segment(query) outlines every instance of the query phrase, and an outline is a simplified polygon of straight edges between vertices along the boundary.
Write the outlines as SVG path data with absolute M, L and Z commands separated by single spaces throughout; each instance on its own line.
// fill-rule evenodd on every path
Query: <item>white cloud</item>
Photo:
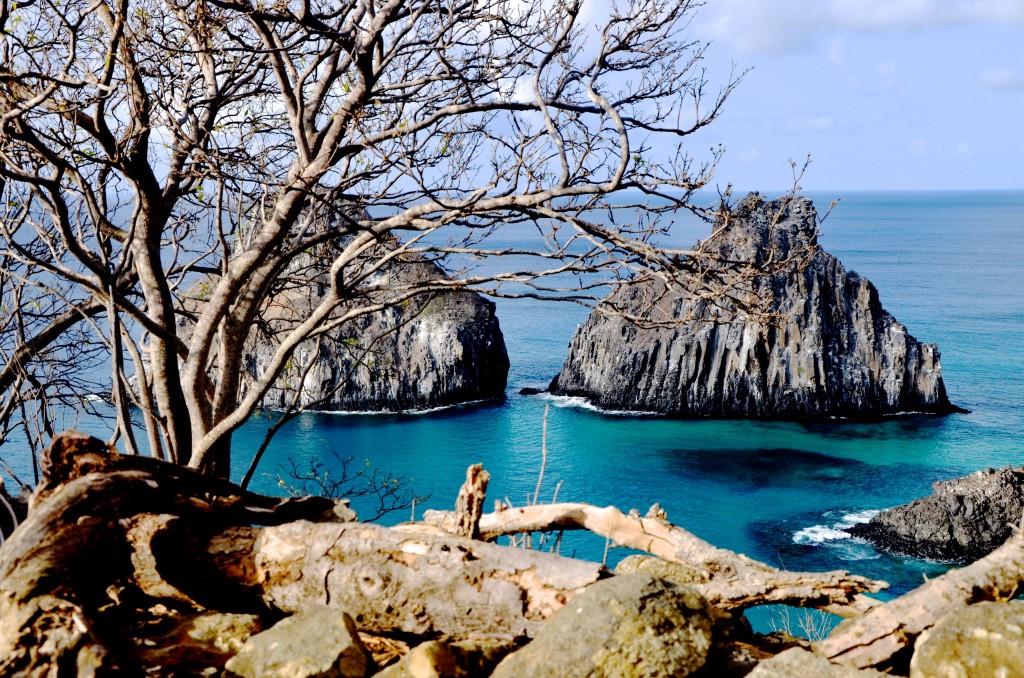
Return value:
M 978 79 L 980 83 L 993 89 L 1007 91 L 1024 90 L 1024 76 L 1011 68 L 1002 67 L 1004 68 L 991 68 L 984 71 L 980 74 Z
M 776 54 L 801 51 L 810 47 L 816 33 L 835 30 L 876 31 L 894 29 L 921 29 L 975 22 L 1015 25 L 1024 28 L 1024 0 L 755 0 L 717 0 L 706 5 L 699 16 L 701 28 L 714 38 L 732 43 L 744 52 L 758 54 Z

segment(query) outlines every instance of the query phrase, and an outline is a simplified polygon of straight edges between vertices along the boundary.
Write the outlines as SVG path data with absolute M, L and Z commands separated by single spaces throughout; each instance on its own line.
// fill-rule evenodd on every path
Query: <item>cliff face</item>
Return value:
M 493 303 L 473 292 L 456 290 L 427 292 L 402 300 L 401 293 L 429 281 L 446 279 L 443 269 L 417 254 L 401 254 L 377 269 L 377 260 L 395 250 L 396 242 L 377 245 L 348 275 L 358 282 L 352 290 L 353 301 L 341 307 L 333 316 L 335 322 L 358 306 L 381 305 L 385 307 L 341 322 L 317 338 L 307 340 L 298 346 L 280 378 L 261 400 L 261 407 L 276 409 L 288 407 L 297 395 L 299 406 L 322 411 L 401 411 L 429 409 L 467 402 L 504 397 L 509 361 Z M 266 369 L 285 332 L 307 318 L 329 289 L 327 275 L 331 259 L 329 251 L 305 254 L 289 268 L 281 289 L 273 294 L 245 343 L 244 370 L 252 379 L 243 379 L 242 394 Z M 201 305 L 203 282 L 190 289 L 191 305 Z M 184 318 L 178 332 L 187 335 L 191 330 Z
M 550 386 L 553 393 L 586 397 L 601 408 L 662 413 L 682 417 L 755 417 L 789 419 L 825 417 L 867 417 L 904 411 L 948 412 L 955 409 L 947 399 L 936 345 L 920 343 L 882 307 L 875 287 L 817 246 L 816 212 L 808 199 L 766 201 L 752 193 L 736 208 L 733 219 L 705 245 L 710 256 L 734 262 L 728 276 L 794 259 L 788 272 L 760 275 L 733 292 L 749 303 L 760 298 L 768 314 L 743 314 L 730 300 L 711 303 L 694 295 L 667 293 L 655 283 L 626 286 L 592 314 L 571 341 L 568 358 Z M 623 311 L 651 322 L 635 324 L 621 317 Z
M 317 342 L 309 341 L 299 347 L 278 382 L 262 399 L 263 407 L 284 408 L 299 390 L 299 404 L 321 410 L 370 411 L 420 410 L 504 396 L 509 361 L 493 303 L 469 291 L 445 291 L 423 294 L 344 323 Z M 365 288 L 401 289 L 422 281 L 444 279 L 445 273 L 433 263 L 413 255 L 405 255 L 362 283 Z M 289 290 L 275 297 L 273 304 L 300 319 L 323 295 L 323 286 L 314 284 L 306 288 Z M 253 375 L 262 374 L 277 345 L 254 336 L 247 345 L 246 370 Z M 313 367 L 303 375 L 303 367 L 312 359 Z

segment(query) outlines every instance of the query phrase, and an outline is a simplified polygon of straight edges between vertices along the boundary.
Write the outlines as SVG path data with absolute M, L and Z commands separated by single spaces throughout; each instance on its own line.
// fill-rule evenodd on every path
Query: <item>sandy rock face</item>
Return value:
M 680 417 L 751 417 L 781 419 L 836 417 L 864 418 L 906 411 L 946 413 L 957 409 L 947 399 L 936 345 L 918 342 L 904 326 L 883 309 L 874 286 L 817 246 L 817 213 L 808 198 L 767 201 L 753 193 L 738 205 L 731 220 L 707 245 L 712 256 L 732 262 L 733 271 L 767 270 L 770 265 L 777 272 L 758 276 L 734 293 L 748 305 L 762 304 L 762 314 L 744 313 L 729 299 L 713 304 L 692 294 L 669 292 L 654 282 L 625 287 L 592 314 L 573 337 L 563 368 L 550 384 L 552 393 L 585 397 L 604 409 L 653 412 Z M 611 311 L 616 308 L 652 322 L 638 325 Z M 778 262 L 793 261 L 786 273 L 778 272 Z

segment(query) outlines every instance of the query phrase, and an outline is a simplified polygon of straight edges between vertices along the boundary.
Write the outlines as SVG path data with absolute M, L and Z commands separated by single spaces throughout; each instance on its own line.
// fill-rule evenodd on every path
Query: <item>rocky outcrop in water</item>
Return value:
M 753 417 L 787 419 L 831 417 L 863 418 L 907 411 L 946 413 L 956 409 L 947 399 L 936 345 L 919 343 L 906 328 L 882 308 L 875 286 L 818 247 L 816 210 L 807 198 L 767 201 L 753 193 L 737 206 L 728 222 L 703 244 L 704 261 L 716 260 L 713 282 L 729 296 L 667 292 L 660 282 L 625 286 L 594 312 L 574 336 L 563 368 L 550 384 L 552 393 L 585 397 L 601 408 L 659 413 L 681 417 Z M 622 316 L 640 317 L 645 322 L 635 323 Z M 738 282 L 731 288 L 729 275 Z
M 359 281 L 350 292 L 353 298 L 331 317 L 336 318 L 361 306 L 384 307 L 346 320 L 317 338 L 305 341 L 296 348 L 280 377 L 260 401 L 263 408 L 284 409 L 297 399 L 297 405 L 309 409 L 327 411 L 377 412 L 421 410 L 504 397 L 509 362 L 494 303 L 471 291 L 446 289 L 423 292 L 407 298 L 407 292 L 447 278 L 442 268 L 419 254 L 408 253 L 394 256 L 398 241 L 382 242 L 350 267 L 349 277 Z M 284 334 L 307 318 L 328 292 L 330 284 L 327 278 L 333 251 L 344 243 L 328 243 L 299 257 L 283 275 L 279 290 L 272 295 L 245 343 L 244 370 L 254 380 L 264 374 Z M 190 289 L 188 303 L 197 311 L 210 284 L 202 280 Z M 191 329 L 188 313 L 179 320 L 179 333 L 187 336 Z M 243 379 L 242 396 L 251 382 Z M 380 258 L 391 258 L 380 266 Z
M 969 562 L 980 558 L 994 550 L 1008 538 L 1024 513 L 1024 468 L 1007 468 L 979 471 L 968 476 L 933 484 L 933 493 L 908 504 L 890 508 L 875 515 L 869 522 L 857 525 L 848 530 L 852 535 L 866 539 L 881 549 L 913 557 L 955 562 Z
M 397 411 L 430 409 L 459 403 L 504 397 L 509 362 L 494 303 L 473 292 L 459 290 L 425 293 L 342 324 L 319 342 L 308 342 L 299 347 L 276 384 L 261 401 L 265 408 L 284 408 L 299 390 L 299 404 L 322 410 L 361 411 Z M 446 275 L 436 264 L 407 254 L 363 283 L 367 287 L 386 289 L 405 289 L 424 281 L 441 279 Z M 326 288 L 313 284 L 305 288 L 291 289 L 275 297 L 273 304 L 300 320 L 319 301 Z M 246 357 L 246 370 L 255 376 L 262 373 L 277 347 L 273 342 L 254 337 Z M 314 366 L 304 373 L 304 366 L 312 359 Z

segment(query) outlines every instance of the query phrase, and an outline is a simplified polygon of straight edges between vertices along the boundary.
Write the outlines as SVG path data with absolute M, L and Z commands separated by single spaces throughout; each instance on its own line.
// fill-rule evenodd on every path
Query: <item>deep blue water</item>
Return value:
M 949 397 L 973 413 L 946 417 L 906 416 L 871 424 L 719 421 L 676 421 L 600 414 L 564 400 L 517 395 L 524 386 L 544 386 L 559 369 L 571 336 L 588 311 L 572 304 L 498 299 L 498 312 L 512 362 L 506 401 L 421 415 L 302 415 L 279 433 L 262 464 L 253 489 L 277 493 L 276 475 L 289 457 L 301 464 L 310 456 L 330 457 L 330 450 L 415 479 L 415 490 L 433 495 L 424 508 L 451 508 L 467 464 L 482 462 L 491 475 L 490 495 L 520 505 L 535 488 L 541 455 L 541 424 L 545 406 L 551 405 L 548 426 L 549 458 L 543 500 L 560 480 L 559 498 L 644 510 L 659 501 L 672 520 L 713 543 L 788 569 L 845 569 L 891 582 L 893 593 L 905 592 L 944 568 L 940 565 L 880 554 L 867 545 L 843 537 L 841 526 L 864 511 L 877 510 L 927 494 L 932 483 L 983 468 L 1024 462 L 1024 191 L 1002 192 L 842 193 L 812 196 L 821 210 L 837 196 L 843 199 L 822 225 L 822 245 L 877 286 L 884 306 L 920 340 L 938 343 Z M 235 434 L 238 475 L 261 437 L 267 420 L 258 418 Z M 595 538 L 568 541 L 562 552 L 600 560 L 605 541 Z M 692 239 L 692 226 L 680 238 Z

